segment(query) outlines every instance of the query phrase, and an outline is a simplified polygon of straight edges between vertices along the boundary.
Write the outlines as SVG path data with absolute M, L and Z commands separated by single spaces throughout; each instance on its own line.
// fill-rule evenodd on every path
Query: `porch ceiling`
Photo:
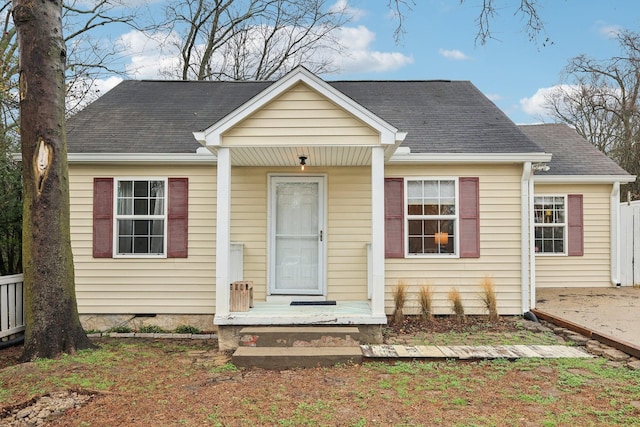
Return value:
M 289 146 L 285 147 L 231 147 L 231 165 L 236 166 L 299 166 L 299 156 L 307 156 L 306 163 L 308 167 L 321 166 L 366 166 L 371 164 L 371 147 L 365 146 Z

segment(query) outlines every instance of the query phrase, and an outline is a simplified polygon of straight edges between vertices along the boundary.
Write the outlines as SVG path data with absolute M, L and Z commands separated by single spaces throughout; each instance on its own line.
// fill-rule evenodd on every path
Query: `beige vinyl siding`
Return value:
M 84 314 L 112 314 L 135 313 L 177 314 L 213 314 L 215 305 L 215 223 L 216 171 L 215 166 L 194 165 L 184 166 L 116 166 L 70 165 L 71 236 L 76 278 L 76 289 L 79 313 Z M 189 177 L 189 217 L 188 258 L 151 259 L 147 258 L 92 258 L 92 239 L 93 177 Z
M 331 168 L 316 168 L 299 176 L 325 176 L 327 227 L 325 234 L 327 253 L 327 298 L 343 301 L 367 299 L 367 261 L 366 244 L 371 240 L 371 225 L 370 168 L 347 168 L 333 167 Z M 254 281 L 254 300 L 263 302 L 267 296 L 268 270 L 268 177 L 296 173 L 297 168 L 276 168 L 234 167 L 232 171 L 232 184 L 231 241 L 244 244 L 244 279 Z
M 583 194 L 584 242 L 584 256 L 542 255 L 536 256 L 536 286 L 540 288 L 551 287 L 611 287 L 610 276 L 610 203 L 611 185 L 553 185 L 535 184 L 535 195 L 558 195 Z
M 328 232 L 327 236 L 328 284 L 328 299 L 341 301 L 364 300 L 368 299 L 367 286 L 367 245 L 371 240 L 371 174 L 369 166 L 355 168 L 333 168 L 328 177 Z
M 478 177 L 480 198 L 480 258 L 414 258 L 386 260 L 385 307 L 389 315 L 393 310 L 393 292 L 398 283 L 404 282 L 409 288 L 409 297 L 404 313 L 419 314 L 418 294 L 421 286 L 431 286 L 434 293 L 434 314 L 451 314 L 451 304 L 447 297 L 451 289 L 457 288 L 462 295 L 463 305 L 467 314 L 482 314 L 486 312 L 480 299 L 481 282 L 487 276 L 493 280 L 498 299 L 498 309 L 501 314 L 521 314 L 521 261 L 520 186 L 522 169 L 520 165 L 445 165 L 439 166 L 388 166 L 384 174 L 388 177 L 420 178 L 437 177 Z
M 277 97 L 271 102 L 236 125 L 224 134 L 222 143 L 226 146 L 298 146 L 302 145 L 337 146 L 345 144 L 352 145 L 370 145 L 379 144 L 379 133 L 303 83 L 299 83 Z

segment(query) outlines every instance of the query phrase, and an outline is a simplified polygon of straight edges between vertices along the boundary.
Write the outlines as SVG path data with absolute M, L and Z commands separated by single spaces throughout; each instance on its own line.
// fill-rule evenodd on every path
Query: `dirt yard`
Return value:
M 0 350 L 0 425 L 26 426 L 27 413 L 44 395 L 64 409 L 58 414 L 49 415 L 47 426 L 294 426 L 313 425 L 336 426 L 430 426 L 434 425 L 483 426 L 509 426 L 640 425 L 640 373 L 604 359 L 453 362 L 449 361 L 382 363 L 275 372 L 258 370 L 238 371 L 229 361 L 229 355 L 216 352 L 216 341 L 128 339 L 96 339 L 100 349 L 58 359 L 17 364 L 20 347 Z M 413 320 L 386 330 L 385 335 L 390 342 L 442 344 L 551 344 L 560 340 L 550 332 L 533 332 L 523 329 L 519 320 L 503 320 L 492 325 L 476 318 L 461 326 L 446 316 L 429 325 Z M 66 407 L 63 402 L 66 396 L 86 401 Z

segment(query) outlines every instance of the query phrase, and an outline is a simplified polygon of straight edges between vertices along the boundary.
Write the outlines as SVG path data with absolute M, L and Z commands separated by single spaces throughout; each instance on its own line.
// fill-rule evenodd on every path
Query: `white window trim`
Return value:
M 113 258 L 144 259 L 163 259 L 167 258 L 168 224 L 168 212 L 169 196 L 168 177 L 131 176 L 127 176 L 125 177 L 114 177 L 113 217 Z M 118 194 L 118 185 L 120 181 L 163 181 L 165 190 L 164 205 L 164 212 L 163 217 L 164 223 L 163 231 L 164 235 L 163 244 L 163 254 L 118 254 L 118 229 L 117 225 L 119 219 L 125 219 L 129 217 L 135 217 L 135 215 L 131 216 L 127 215 L 123 216 L 119 216 L 117 212 Z
M 459 226 L 460 221 L 459 218 L 460 209 L 459 198 L 459 177 L 447 176 L 404 176 L 404 234 L 405 258 L 415 258 L 448 259 L 460 257 L 459 238 L 460 237 Z M 454 253 L 448 254 L 415 254 L 409 252 L 409 233 L 408 194 L 408 189 L 409 181 L 454 181 L 455 201 L 455 215 L 450 216 L 455 222 Z M 441 216 L 431 216 L 434 218 L 444 218 Z
M 569 216 L 568 207 L 568 194 L 534 194 L 534 197 L 531 215 L 533 219 L 533 225 L 534 229 L 533 236 L 532 249 L 536 257 L 564 257 L 568 256 L 568 220 Z M 562 225 L 564 229 L 563 238 L 563 252 L 539 252 L 535 251 L 535 244 L 536 240 L 535 233 L 535 229 L 547 226 L 553 226 L 558 227 L 560 225 L 553 223 L 546 225 L 544 223 L 539 226 L 536 222 L 535 214 L 536 198 L 539 197 L 562 197 L 564 200 L 564 213 L 565 221 Z

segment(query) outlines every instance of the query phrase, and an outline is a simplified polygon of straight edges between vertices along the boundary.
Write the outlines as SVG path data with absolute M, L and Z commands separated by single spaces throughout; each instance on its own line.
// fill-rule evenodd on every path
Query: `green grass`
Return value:
M 237 372 L 240 370 L 232 363 L 230 362 L 226 363 L 226 364 L 214 367 L 210 369 L 211 374 L 212 373 L 220 373 L 233 372 Z
M 557 345 L 558 341 L 557 336 L 551 332 L 542 333 L 525 330 L 520 330 L 516 332 L 506 333 L 502 333 L 486 332 L 474 326 L 467 331 L 460 332 L 433 333 L 428 336 L 421 334 L 417 334 L 413 341 L 413 345 Z
M 0 371 L 0 408 L 60 389 L 107 391 L 111 396 L 126 395 L 134 410 L 137 399 L 152 398 L 158 411 L 181 410 L 174 424 L 195 425 L 192 416 L 202 425 L 273 425 L 290 426 L 323 425 L 368 426 L 390 407 L 397 416 L 389 425 L 433 425 L 486 426 L 521 425 L 524 418 L 534 425 L 560 426 L 569 425 L 640 425 L 639 411 L 631 404 L 640 400 L 640 372 L 613 366 L 603 359 L 536 359 L 469 361 L 408 361 L 393 363 L 373 363 L 279 373 L 262 373 L 258 370 L 245 375 L 233 375 L 221 382 L 209 382 L 215 374 L 234 373 L 239 369 L 229 362 L 218 366 L 189 362 L 186 355 L 190 350 L 205 347 L 169 341 L 100 339 L 99 349 L 83 351 L 54 360 L 38 360 L 33 363 L 11 366 Z M 180 403 L 184 386 L 203 391 L 212 389 L 224 397 L 224 404 L 214 398 L 203 400 L 202 406 L 187 406 Z M 237 384 L 251 384 L 242 394 L 226 393 Z M 307 388 L 296 386 L 316 380 Z M 429 413 L 427 422 L 422 411 Z M 334 379 L 339 379 L 340 385 L 335 385 Z M 261 392 L 251 393 L 256 387 Z M 345 409 L 350 418 L 345 419 Z

